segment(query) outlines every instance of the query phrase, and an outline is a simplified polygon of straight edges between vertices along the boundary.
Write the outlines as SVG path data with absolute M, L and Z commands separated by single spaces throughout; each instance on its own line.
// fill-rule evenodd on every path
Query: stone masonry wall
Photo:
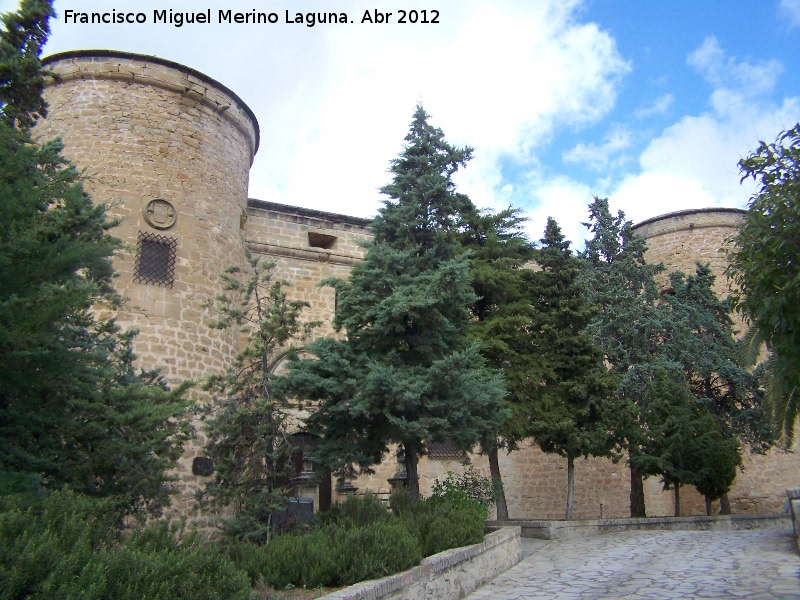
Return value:
M 123 221 L 111 232 L 126 244 L 113 263 L 119 275 L 114 283 L 129 305 L 116 316 L 122 328 L 140 329 L 134 348 L 143 367 L 159 367 L 170 382 L 199 378 L 225 370 L 236 350 L 237 340 L 231 332 L 212 330 L 207 326 L 213 316 L 201 305 L 222 291 L 219 275 L 230 264 L 243 264 L 244 225 L 249 169 L 258 144 L 258 126 L 249 109 L 229 89 L 190 69 L 155 58 L 101 51 L 66 53 L 47 58 L 44 64 L 58 76 L 45 90 L 50 116 L 36 127 L 35 134 L 40 140 L 60 136 L 65 144 L 64 155 L 87 174 L 86 188 L 95 201 L 112 205 L 111 213 Z M 134 281 L 139 231 L 165 236 L 177 243 L 174 284 L 170 287 Z M 192 458 L 200 453 L 204 440 L 201 429 L 195 443 L 187 447 L 178 472 L 184 493 L 172 504 L 184 514 L 190 510 L 192 492 L 198 480 L 191 472 Z M 152 199 L 163 199 L 161 223 L 170 223 L 169 205 L 175 222 L 166 228 L 155 227 L 145 219 L 144 209 Z
M 317 211 L 303 209 L 252 199 L 249 204 L 246 228 L 246 242 L 251 252 L 267 257 L 276 262 L 275 277 L 290 283 L 287 293 L 294 299 L 307 302 L 311 305 L 303 314 L 303 321 L 320 321 L 321 325 L 310 332 L 310 339 L 334 335 L 332 324 L 335 310 L 335 296 L 333 288 L 319 285 L 322 280 L 333 277 L 346 279 L 352 266 L 364 256 L 364 248 L 359 244 L 369 238 L 368 220 Z
M 663 262 L 668 272 L 679 269 L 688 274 L 694 273 L 696 261 L 707 262 L 716 276 L 715 291 L 722 297 L 730 292 L 730 283 L 724 274 L 727 262 L 724 250 L 727 238 L 735 234 L 737 225 L 745 211 L 738 209 L 715 208 L 676 212 L 644 221 L 634 227 L 634 232 L 646 238 L 648 246 L 646 258 L 651 263 Z M 764 455 L 751 454 L 745 449 L 743 470 L 739 473 L 729 494 L 732 512 L 736 514 L 762 514 L 779 512 L 784 506 L 786 489 L 797 485 L 800 471 L 800 454 L 773 450 Z M 686 515 L 701 514 L 702 500 L 694 490 L 682 488 L 681 503 Z M 648 506 L 672 506 L 672 500 L 651 494 L 647 498 Z M 665 273 L 658 282 L 665 288 L 668 281 Z M 684 507 L 684 495 L 691 503 Z M 746 327 L 739 321 L 740 332 Z M 652 492 L 652 482 L 647 488 Z
M 247 199 L 248 171 L 259 142 L 258 125 L 252 113 L 234 93 L 203 74 L 169 61 L 117 52 L 89 51 L 64 53 L 44 60 L 59 77 L 45 91 L 51 114 L 34 129 L 38 139 L 63 138 L 66 156 L 87 173 L 86 188 L 95 200 L 113 205 L 112 213 L 123 220 L 113 233 L 127 244 L 115 261 L 118 290 L 128 298 L 128 308 L 116 314 L 120 326 L 140 329 L 135 348 L 143 367 L 160 367 L 169 380 L 197 379 L 224 371 L 240 344 L 235 333 L 209 329 L 213 315 L 202 304 L 222 291 L 218 274 L 233 264 L 243 265 L 245 248 L 276 262 L 276 277 L 290 283 L 289 296 L 311 304 L 302 318 L 322 322 L 322 326 L 307 331 L 307 340 L 337 333 L 331 328 L 336 303 L 333 288 L 318 285 L 328 277 L 347 277 L 352 266 L 365 255 L 361 242 L 369 238 L 368 220 Z M 648 239 L 648 259 L 691 274 L 697 258 L 712 263 L 718 293 L 726 293 L 724 239 L 733 232 L 742 211 L 734 209 L 709 209 L 668 214 L 639 223 L 634 231 Z M 524 445 L 520 451 L 499 457 L 511 516 L 515 518 L 562 518 L 566 502 L 566 460 Z M 796 485 L 800 455 L 771 452 L 766 457 L 745 455 L 744 471 L 739 474 L 730 495 L 734 513 L 773 513 L 781 509 L 785 488 Z M 629 476 L 624 464 L 602 459 L 576 460 L 575 514 L 577 518 L 623 517 L 629 515 Z M 175 283 L 170 287 L 134 282 L 137 241 L 140 232 L 160 234 L 176 241 Z M 202 479 L 191 474 L 191 460 L 202 453 L 204 434 L 199 428 L 197 440 L 187 447 L 178 473 L 184 492 L 175 504 L 177 510 L 187 515 L 193 503 L 191 495 Z M 419 467 L 422 493 L 429 494 L 434 480 L 451 471 L 460 474 L 466 468 L 462 459 L 422 459 Z M 399 468 L 391 454 L 369 475 L 360 476 L 354 483 L 361 490 L 388 495 L 390 479 Z M 649 515 L 672 515 L 672 494 L 663 492 L 659 482 L 652 478 L 644 484 Z M 144 210 L 152 199 L 163 199 L 172 207 L 175 223 L 161 229 L 148 222 Z M 703 498 L 692 489 L 684 487 L 681 498 L 684 515 L 703 514 Z M 488 476 L 487 458 L 473 454 L 469 460 L 479 473 Z

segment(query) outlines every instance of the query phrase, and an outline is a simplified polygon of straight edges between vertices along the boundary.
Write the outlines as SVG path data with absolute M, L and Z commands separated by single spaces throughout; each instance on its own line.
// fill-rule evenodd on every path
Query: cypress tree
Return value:
M 535 245 L 526 238 L 521 228 L 525 220 L 517 209 L 509 208 L 500 212 L 476 211 L 468 215 L 466 227 L 462 237 L 462 246 L 468 250 L 473 289 L 477 298 L 471 309 L 470 336 L 481 344 L 481 351 L 490 366 L 503 372 L 508 392 L 505 401 L 513 416 L 502 424 L 499 437 L 493 434 L 481 442 L 482 451 L 487 454 L 492 482 L 495 494 L 498 520 L 508 520 L 508 512 L 499 464 L 499 450 L 503 448 L 509 452 L 516 450 L 520 441 L 528 435 L 530 380 L 539 369 L 538 350 L 531 342 L 531 326 L 534 313 L 525 273 L 527 263 L 533 258 Z
M 566 457 L 568 461 L 568 486 L 566 518 L 572 520 L 574 491 L 574 459 L 581 456 L 610 456 L 617 445 L 609 424 L 616 407 L 611 403 L 617 379 L 605 367 L 602 353 L 592 342 L 587 328 L 596 310 L 587 300 L 586 291 L 579 279 L 582 263 L 572 252 L 557 223 L 550 217 L 536 254 L 536 261 L 542 269 L 538 271 L 529 271 L 534 306 L 537 312 L 531 334 L 543 366 L 542 380 L 533 381 L 529 389 L 537 400 L 532 406 L 530 433 L 542 450 Z

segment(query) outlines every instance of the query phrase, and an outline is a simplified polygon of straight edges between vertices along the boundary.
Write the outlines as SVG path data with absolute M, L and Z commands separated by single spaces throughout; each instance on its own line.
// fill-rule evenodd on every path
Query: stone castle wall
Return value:
M 113 213 L 123 220 L 114 231 L 127 245 L 115 261 L 118 288 L 129 300 L 129 308 L 117 314 L 119 325 L 141 329 L 134 347 L 144 367 L 160 367 L 169 380 L 198 379 L 225 370 L 240 343 L 235 333 L 209 329 L 213 315 L 202 305 L 221 291 L 219 274 L 231 264 L 243 264 L 245 248 L 275 263 L 276 278 L 289 282 L 288 295 L 311 304 L 302 319 L 323 324 L 307 331 L 306 340 L 336 334 L 331 326 L 336 302 L 333 288 L 318 285 L 328 277 L 347 278 L 350 268 L 365 255 L 361 243 L 369 238 L 368 220 L 247 199 L 248 171 L 259 142 L 258 122 L 235 93 L 200 73 L 168 61 L 116 52 L 70 52 L 46 58 L 46 65 L 60 77 L 45 90 L 51 114 L 35 128 L 40 140 L 60 136 L 65 144 L 65 155 L 88 173 L 87 189 L 95 199 L 114 204 Z M 709 261 L 718 277 L 717 292 L 725 292 L 723 244 L 742 212 L 725 208 L 669 214 L 640 223 L 634 230 L 648 239 L 648 259 L 691 274 L 696 259 Z M 518 451 L 500 458 L 511 518 L 562 518 L 566 507 L 566 460 L 525 445 Z M 768 457 L 745 457 L 745 471 L 739 475 L 730 496 L 734 513 L 775 513 L 783 503 L 784 489 L 797 484 L 798 456 L 772 452 Z M 577 518 L 624 517 L 629 515 L 629 474 L 624 464 L 602 459 L 576 460 L 575 514 Z M 175 279 L 171 287 L 137 281 L 136 257 L 140 231 L 170 238 L 176 245 Z M 203 478 L 191 474 L 191 459 L 202 454 L 204 439 L 200 428 L 197 440 L 187 448 L 178 473 L 184 490 L 175 507 L 188 513 L 192 494 Z M 429 493 L 434 480 L 448 471 L 464 472 L 463 459 L 422 458 L 419 468 L 422 493 Z M 391 455 L 374 472 L 353 482 L 361 489 L 388 495 L 389 482 L 399 466 Z M 653 478 L 645 486 L 648 515 L 672 515 L 672 496 Z M 704 500 L 693 489 L 682 489 L 683 514 L 704 514 Z M 485 476 L 489 473 L 486 457 L 470 456 L 471 463 Z M 146 208 L 155 199 L 162 201 L 155 223 Z
M 648 246 L 646 257 L 647 261 L 654 264 L 663 263 L 667 270 L 659 275 L 657 281 L 662 289 L 668 287 L 668 273 L 678 269 L 687 275 L 695 273 L 696 262 L 709 263 L 713 273 L 717 276 L 715 283 L 715 290 L 718 295 L 727 295 L 729 291 L 729 282 L 724 272 L 728 262 L 724 250 L 726 239 L 736 233 L 736 227 L 745 211 L 739 209 L 723 208 L 704 209 L 680 211 L 659 216 L 638 223 L 634 228 L 634 233 L 645 238 Z
M 85 186 L 92 197 L 112 206 L 111 213 L 122 220 L 112 233 L 126 244 L 113 263 L 119 275 L 114 284 L 128 301 L 128 308 L 117 313 L 119 326 L 140 329 L 134 348 L 143 366 L 160 368 L 169 381 L 198 380 L 211 373 L 223 372 L 238 349 L 234 333 L 210 329 L 207 324 L 213 317 L 202 304 L 222 292 L 219 275 L 227 266 L 243 263 L 245 217 L 249 169 L 259 141 L 258 124 L 249 109 L 233 93 L 204 75 L 168 61 L 116 52 L 70 52 L 49 57 L 44 64 L 58 76 L 44 91 L 50 115 L 34 129 L 38 139 L 61 137 L 65 145 L 64 155 L 88 174 Z M 136 257 L 140 233 L 157 235 L 175 245 L 174 281 L 170 286 L 136 282 Z M 190 470 L 193 457 L 202 452 L 203 437 L 201 433 L 182 459 L 179 476 L 190 489 L 197 483 Z M 189 489 L 176 508 L 187 511 L 191 501 Z M 157 214 L 146 215 L 149 202 L 158 198 Z
M 261 255 L 276 263 L 275 277 L 290 283 L 289 293 L 293 299 L 305 301 L 312 305 L 303 314 L 304 321 L 318 321 L 322 324 L 309 332 L 310 339 L 334 335 L 332 324 L 335 308 L 335 294 L 332 287 L 319 285 L 326 278 L 347 278 L 351 267 L 364 256 L 364 249 L 359 243 L 369 238 L 368 220 L 294 207 L 257 200 L 250 200 L 246 228 L 246 243 L 251 252 Z
M 725 275 L 727 239 L 736 233 L 736 228 L 744 214 L 744 210 L 727 208 L 710 208 L 675 212 L 643 221 L 634 227 L 634 233 L 645 237 L 648 245 L 647 260 L 652 263 L 663 262 L 667 270 L 658 280 L 664 290 L 668 285 L 667 273 L 678 269 L 689 275 L 695 272 L 695 262 L 709 263 L 716 277 L 715 290 L 722 298 L 730 293 L 730 283 Z M 754 455 L 745 449 L 743 470 L 739 473 L 729 494 L 732 511 L 737 514 L 761 514 L 780 512 L 785 502 L 785 489 L 797 485 L 800 471 L 800 455 L 773 449 L 765 455 Z M 703 514 L 701 497 L 693 491 L 693 499 L 685 507 L 685 514 Z M 672 507 L 672 498 L 661 498 L 661 504 Z M 741 334 L 745 328 L 744 323 L 739 319 L 736 326 Z M 681 502 L 684 509 L 683 488 Z

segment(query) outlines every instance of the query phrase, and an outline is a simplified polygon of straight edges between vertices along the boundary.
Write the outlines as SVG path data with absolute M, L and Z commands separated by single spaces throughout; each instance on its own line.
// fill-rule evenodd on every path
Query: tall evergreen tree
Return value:
M 774 443 L 773 427 L 764 410 L 763 399 L 757 376 L 740 365 L 738 347 L 728 299 L 719 299 L 713 288 L 715 277 L 707 264 L 696 263 L 696 274 L 687 276 L 679 271 L 670 274 L 671 293 L 664 296 L 662 307 L 666 313 L 661 352 L 664 359 L 680 364 L 689 389 L 698 404 L 704 406 L 720 426 L 722 433 L 750 447 L 752 451 L 763 452 Z
M 763 452 L 774 443 L 774 432 L 763 406 L 764 394 L 759 388 L 758 374 L 744 369 L 739 360 L 739 344 L 734 334 L 734 325 L 730 315 L 730 302 L 726 299 L 719 299 L 713 289 L 715 277 L 708 266 L 698 263 L 695 275 L 685 276 L 679 270 L 670 274 L 671 293 L 665 295 L 659 308 L 664 329 L 660 350 L 661 364 L 678 370 L 692 395 L 693 403 L 704 408 L 717 425 L 718 431 L 734 449 L 739 464 L 743 445 L 753 452 Z M 726 488 L 720 494 L 723 515 L 729 513 Z M 707 496 L 707 505 L 713 499 Z
M 366 245 L 366 257 L 352 269 L 349 279 L 328 281 L 337 291 L 337 309 L 333 325 L 346 333 L 346 340 L 320 340 L 307 348 L 317 359 L 295 363 L 288 378 L 300 396 L 321 402 L 308 427 L 323 436 L 315 455 L 336 470 L 355 464 L 365 468 L 378 462 L 393 443 L 398 445 L 406 467 L 409 488 L 413 496 L 419 496 L 418 460 L 426 453 L 428 442 L 450 439 L 465 451 L 499 428 L 508 415 L 501 402 L 505 392 L 500 375 L 488 368 L 477 347 L 466 335 L 471 307 L 476 299 L 470 283 L 468 259 L 459 248 L 458 235 L 466 213 L 474 209 L 468 197 L 456 192 L 451 176 L 471 158 L 471 148 L 456 148 L 445 141 L 443 131 L 430 125 L 424 108 L 417 106 L 403 152 L 391 164 L 392 182 L 380 190 L 388 197 L 371 227 L 375 238 Z
M 2 14 L 3 29 L 0 35 L 0 104 L 2 117 L 9 125 L 23 129 L 30 128 L 40 116 L 46 116 L 46 104 L 42 97 L 47 72 L 41 68 L 40 54 L 49 34 L 49 19 L 55 16 L 52 0 L 22 0 L 18 11 Z
M 582 263 L 572 252 L 557 223 L 550 217 L 536 255 L 541 271 L 528 271 L 534 296 L 533 303 L 537 310 L 531 335 L 544 368 L 542 379 L 529 387 L 529 392 L 535 395 L 536 401 L 531 408 L 530 434 L 543 451 L 566 456 L 568 463 L 568 486 L 566 518 L 573 519 L 574 489 L 574 459 L 581 456 L 610 456 L 618 444 L 609 425 L 609 420 L 616 409 L 612 403 L 617 380 L 604 364 L 602 352 L 593 344 L 587 329 L 596 310 L 586 298 L 586 291 L 579 279 Z
M 276 383 L 276 371 L 283 361 L 296 355 L 298 348 L 293 344 L 299 337 L 304 326 L 300 319 L 301 311 L 308 303 L 288 300 L 283 283 L 273 280 L 274 263 L 265 264 L 248 253 L 246 272 L 232 266 L 223 275 L 226 293 L 218 296 L 212 304 L 220 318 L 210 326 L 217 329 L 233 328 L 248 339 L 225 374 L 212 375 L 205 386 L 215 395 L 207 422 L 208 443 L 205 451 L 215 464 L 214 478 L 206 485 L 201 498 L 215 506 L 233 508 L 234 515 L 220 523 L 230 537 L 261 541 L 269 538 L 274 514 L 285 507 L 291 492 L 290 485 L 292 474 L 291 455 L 295 449 L 290 439 L 287 424 L 289 403 L 282 397 Z
M 509 452 L 516 450 L 520 441 L 528 435 L 530 382 L 539 368 L 538 349 L 531 341 L 532 318 L 535 313 L 525 276 L 525 266 L 533 257 L 535 246 L 524 235 L 521 226 L 525 220 L 517 209 L 510 208 L 499 212 L 475 211 L 468 216 L 462 239 L 462 246 L 469 251 L 470 270 L 473 287 L 477 299 L 471 308 L 472 318 L 469 335 L 480 343 L 482 353 L 491 367 L 500 370 L 504 376 L 508 392 L 505 401 L 513 416 L 502 425 L 499 438 L 491 432 L 489 438 L 481 441 L 482 450 L 487 454 L 495 496 L 498 520 L 508 520 L 508 512 L 499 464 L 499 449 L 504 448 Z
M 632 224 L 621 211 L 615 216 L 611 214 L 607 199 L 595 198 L 589 206 L 589 221 L 585 224 L 592 234 L 581 257 L 586 263 L 585 277 L 589 300 L 600 308 L 589 327 L 593 340 L 603 350 L 607 364 L 621 378 L 616 392 L 619 399 L 627 402 L 628 410 L 621 411 L 616 430 L 625 434 L 630 455 L 635 455 L 638 444 L 638 436 L 642 435 L 641 422 L 637 415 L 637 402 L 643 397 L 651 379 L 658 356 L 662 327 L 656 305 L 658 293 L 654 277 L 664 266 L 647 264 L 644 258 L 646 246 L 644 239 L 633 235 Z M 643 482 L 634 462 L 629 462 L 631 487 L 631 517 L 646 516 Z
M 99 305 L 115 306 L 119 300 L 111 287 L 113 273 L 111 258 L 120 242 L 107 233 L 113 224 L 102 205 L 94 206 L 82 187 L 80 174 L 60 155 L 61 145 L 59 141 L 38 145 L 32 141 L 28 129 L 46 109 L 40 93 L 44 76 L 37 56 L 47 34 L 51 2 L 23 1 L 19 12 L 3 16 L 4 29 L 0 33 L 0 99 L 3 103 L 0 125 L 0 251 L 0 471 L 34 473 L 51 487 L 68 483 L 80 491 L 94 495 L 127 494 L 132 508 L 159 511 L 170 491 L 167 473 L 180 455 L 181 445 L 192 430 L 184 413 L 188 403 L 181 387 L 171 393 L 156 372 L 136 373 L 131 345 L 133 333 L 121 334 L 113 322 L 99 317 L 94 309 Z

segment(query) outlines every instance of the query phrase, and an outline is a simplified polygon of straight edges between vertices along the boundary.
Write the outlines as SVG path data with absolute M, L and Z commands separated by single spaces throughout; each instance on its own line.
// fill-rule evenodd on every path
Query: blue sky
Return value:
M 416 7 L 439 10 L 439 24 L 396 24 L 398 10 L 412 4 L 383 0 L 55 0 L 58 17 L 44 54 L 73 49 L 107 48 L 160 56 L 198 69 L 233 89 L 254 111 L 262 129 L 262 144 L 251 171 L 251 197 L 359 216 L 371 216 L 380 204 L 379 187 L 388 181 L 387 164 L 400 150 L 416 101 L 421 101 L 451 142 L 476 147 L 475 158 L 457 180 L 460 190 L 469 194 L 478 206 L 500 208 L 512 204 L 528 212 L 530 236 L 540 238 L 547 216 L 554 216 L 574 242 L 583 238 L 586 207 L 593 194 L 606 196 L 635 221 L 676 210 L 714 206 L 744 207 L 754 187 L 739 184 L 737 161 L 755 148 L 759 139 L 769 140 L 800 120 L 800 0 L 724 1 L 582 0 L 437 0 Z M 216 19 L 217 9 L 272 11 L 281 15 L 276 25 L 211 24 L 178 27 L 152 23 L 152 10 L 211 11 Z M 62 20 L 65 11 L 143 11 L 149 19 L 145 25 L 77 25 Z M 354 23 L 308 27 L 283 22 L 288 12 L 344 11 Z M 393 23 L 371 26 L 360 22 L 365 9 L 394 12 Z M 0 11 L 14 10 L 15 1 L 0 0 Z

